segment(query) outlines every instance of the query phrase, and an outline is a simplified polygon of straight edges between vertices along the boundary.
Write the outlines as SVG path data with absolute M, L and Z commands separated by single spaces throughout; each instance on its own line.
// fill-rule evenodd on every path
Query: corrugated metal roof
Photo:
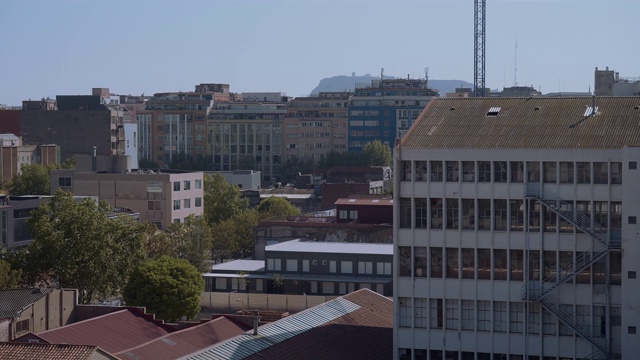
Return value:
M 53 290 L 52 288 L 28 288 L 24 289 L 20 289 L 0 290 L 0 319 L 18 317 L 22 312 L 26 308 Z
M 596 115 L 590 117 L 589 107 L 593 107 L 593 97 L 561 97 L 557 98 L 539 97 L 530 98 L 434 98 L 420 115 L 401 142 L 401 148 L 477 148 L 481 149 L 504 148 L 619 148 L 627 146 L 640 146 L 640 97 L 599 97 L 595 99 Z M 489 115 L 490 110 L 500 109 L 495 116 Z
M 98 346 L 111 354 L 134 347 L 170 333 L 172 329 L 166 325 L 161 325 L 157 322 L 135 313 L 128 309 L 124 309 L 76 323 L 35 334 L 39 337 L 53 344 L 81 344 Z
M 309 309 L 269 324 L 261 326 L 257 336 L 252 335 L 252 331 L 211 347 L 201 352 L 185 357 L 186 359 L 203 360 L 230 360 L 243 359 L 261 351 L 312 329 L 323 325 L 359 309 L 360 306 L 344 298 L 340 297 Z
M 334 253 L 357 254 L 393 255 L 393 244 L 365 243 L 330 242 L 290 240 L 285 242 L 266 246 L 265 251 L 297 252 L 312 253 Z
M 222 270 L 229 271 L 258 271 L 264 269 L 265 265 L 263 260 L 234 260 L 231 261 L 214 265 L 211 267 L 211 271 L 218 271 Z

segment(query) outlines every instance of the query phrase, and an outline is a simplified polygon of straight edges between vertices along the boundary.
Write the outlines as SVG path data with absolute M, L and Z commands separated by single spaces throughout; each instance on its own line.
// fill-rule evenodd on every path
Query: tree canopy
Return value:
M 167 232 L 167 235 L 172 243 L 175 244 L 178 251 L 178 257 L 185 259 L 201 272 L 205 272 L 207 268 L 206 260 L 210 258 L 212 243 L 213 245 L 211 229 L 203 218 L 196 219 L 194 215 L 190 215 L 184 223 L 177 223 L 171 224 Z
M 32 218 L 27 222 L 34 238 L 24 257 L 25 265 L 24 269 L 31 282 L 44 282 L 62 287 L 77 288 L 79 292 L 79 303 L 89 303 L 96 298 L 102 298 L 119 293 L 126 283 L 129 270 L 145 259 L 145 235 L 144 228 L 141 224 L 126 216 L 113 219 L 109 219 L 110 207 L 106 202 L 98 202 L 90 198 L 77 202 L 69 192 L 58 190 L 49 202 L 42 203 L 40 207 L 32 212 Z
M 50 195 L 50 182 L 49 169 L 37 163 L 31 164 L 21 164 L 20 173 L 14 176 L 10 184 L 9 190 L 12 195 Z
M 204 217 L 209 225 L 213 225 L 230 218 L 246 210 L 249 204 L 248 199 L 242 197 L 239 187 L 228 182 L 221 173 L 217 173 L 212 176 L 207 174 L 204 175 Z
M 380 140 L 376 140 L 367 144 L 363 148 L 362 155 L 363 159 L 362 160 L 363 166 L 391 166 L 392 160 L 392 153 L 390 147 L 384 144 Z
M 260 212 L 261 217 L 263 218 L 275 216 L 283 216 L 296 215 L 300 214 L 300 210 L 285 199 L 283 198 L 272 196 L 261 201 L 257 208 L 258 212 Z
M 123 295 L 125 303 L 132 306 L 145 306 L 148 312 L 156 314 L 156 318 L 172 322 L 184 317 L 191 319 L 200 311 L 200 296 L 204 289 L 204 281 L 200 272 L 185 259 L 176 259 L 164 256 L 157 259 L 147 261 L 135 267 L 131 274 L 131 279 L 124 289 Z
M 220 222 L 212 227 L 213 239 L 212 254 L 215 260 L 220 262 L 225 259 L 236 258 L 244 258 L 253 255 L 254 237 L 254 227 L 258 225 L 259 215 L 256 210 L 246 210 L 229 219 Z
M 16 287 L 19 285 L 21 276 L 21 270 L 12 269 L 10 263 L 4 260 L 0 260 L 0 290 L 7 289 L 11 289 Z

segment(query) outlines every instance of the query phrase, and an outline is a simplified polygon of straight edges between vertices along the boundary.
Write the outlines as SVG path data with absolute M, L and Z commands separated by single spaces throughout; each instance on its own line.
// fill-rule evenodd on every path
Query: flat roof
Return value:
M 291 240 L 284 242 L 266 246 L 265 250 L 268 251 L 293 252 L 314 253 L 333 253 L 356 254 L 391 255 L 393 255 L 393 244 L 363 243 L 331 242 L 306 241 L 296 240 Z
M 265 266 L 264 260 L 244 260 L 235 260 L 218 264 L 211 266 L 211 272 L 218 271 L 257 271 L 264 270 Z
M 393 199 L 380 199 L 358 198 L 341 198 L 336 201 L 333 205 L 359 205 L 380 206 L 393 206 Z
M 265 199 L 265 198 L 276 197 L 288 199 L 308 199 L 312 197 L 313 196 L 312 192 L 307 194 L 260 194 L 260 198 Z

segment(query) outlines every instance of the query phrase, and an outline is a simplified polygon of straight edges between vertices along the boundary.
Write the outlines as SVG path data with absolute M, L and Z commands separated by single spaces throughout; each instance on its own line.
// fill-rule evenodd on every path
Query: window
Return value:
M 400 203 L 400 228 L 411 228 L 411 222 L 412 218 L 411 209 L 411 198 L 400 198 L 399 205 Z M 340 215 L 339 215 L 341 219 L 347 219 L 347 210 L 340 210 Z M 420 199 L 416 199 L 417 202 Z
M 491 331 L 491 302 L 487 301 L 479 300 L 477 303 L 477 315 L 478 320 L 477 329 L 479 331 Z
M 190 180 L 186 180 L 183 182 L 183 186 L 184 190 L 190 190 L 191 187 L 190 186 L 191 183 Z
M 494 280 L 507 280 L 507 249 L 493 249 L 494 257 L 493 276 Z
M 431 247 L 430 250 L 431 256 L 430 277 L 435 278 L 443 278 L 443 249 L 439 248 Z
M 509 302 L 510 320 L 510 333 L 522 333 L 524 328 L 524 304 L 521 302 Z
M 488 249 L 477 249 L 477 279 L 485 279 L 487 280 L 491 278 L 492 269 L 491 268 L 491 251 Z
M 450 278 L 459 279 L 459 261 L 458 256 L 459 252 L 457 248 L 446 248 L 446 256 L 447 260 L 446 277 Z
M 607 166 L 609 165 L 605 162 L 594 162 L 593 165 L 593 183 L 596 184 L 607 184 L 608 182 L 608 171 Z
M 173 223 L 180 223 L 181 222 L 179 218 L 175 218 L 174 220 L 173 218 Z
M 463 170 L 463 182 L 474 182 L 475 180 L 475 163 L 472 161 L 464 161 L 462 162 Z
M 371 262 L 367 262 L 359 261 L 358 264 L 358 274 L 373 274 L 373 263 Z
M 202 198 L 200 197 L 196 197 L 195 200 L 195 207 L 202 207 Z
M 510 262 L 509 270 L 510 276 L 510 280 L 515 281 L 519 281 L 523 280 L 523 250 L 509 250 Z
M 622 163 L 618 162 L 612 162 L 611 165 L 611 179 L 610 183 L 613 184 L 621 184 L 622 182 Z
M 174 200 L 173 203 L 173 210 L 179 210 L 180 208 L 180 200 Z
M 493 161 L 494 171 L 494 182 L 507 182 L 507 163 L 503 161 L 495 161 L 494 163 Z
M 409 181 L 413 180 L 412 173 L 412 165 L 411 161 L 402 161 L 401 164 L 401 180 L 404 181 Z
M 560 183 L 570 183 L 570 184 L 574 183 L 574 163 L 572 162 L 560 162 Z
M 411 277 L 412 275 L 411 271 L 413 267 L 412 262 L 411 247 L 399 247 L 399 276 L 404 277 Z
M 297 259 L 286 259 L 286 271 L 290 272 L 294 272 L 298 271 L 298 263 Z
M 399 305 L 399 327 L 411 327 L 412 310 L 411 307 L 411 298 L 405 297 L 398 297 Z
M 178 181 L 174 181 L 173 184 L 173 190 L 176 191 L 180 191 L 180 182 Z
M 27 319 L 23 320 L 16 322 L 16 334 L 24 332 L 28 332 L 30 329 L 30 319 Z
M 459 180 L 459 165 L 458 161 L 446 161 L 446 166 L 447 182 L 458 182 Z
M 415 247 L 414 250 L 415 255 L 414 256 L 414 273 L 416 277 L 427 277 L 427 269 L 428 247 Z
M 352 261 L 341 261 L 341 273 L 345 274 L 349 274 L 353 273 L 353 269 L 352 268 L 353 264 Z
M 202 189 L 202 180 L 200 179 L 196 179 L 195 182 L 195 189 Z
M 636 216 L 629 216 L 628 219 L 628 224 L 635 224 L 637 223 L 637 219 Z
M 524 174 L 523 167 L 523 162 L 510 162 L 510 170 L 511 176 L 510 181 L 513 183 L 522 183 L 523 181 Z
M 426 181 L 428 180 L 428 176 L 427 163 L 426 161 L 416 161 L 415 164 L 415 180 L 418 181 Z
M 503 301 L 495 301 L 493 304 L 493 330 L 496 332 L 506 332 L 507 328 L 507 302 Z
M 59 186 L 63 186 L 67 187 L 71 186 L 71 178 L 69 177 L 60 177 L 59 179 L 58 177 Z
M 443 180 L 443 165 L 441 161 L 431 161 L 429 162 L 430 166 L 430 173 L 431 181 L 436 182 L 442 182 Z
M 473 248 L 463 248 L 462 251 L 462 279 L 475 279 L 475 254 Z
M 445 308 L 446 312 L 445 319 L 445 328 L 450 329 L 457 330 L 459 326 L 459 313 L 458 300 L 450 299 L 445 299 Z
M 446 228 L 451 229 L 458 230 L 459 226 L 459 210 L 458 199 L 446 199 L 446 207 L 447 218 L 446 220 L 447 224 Z
M 544 180 L 545 183 L 556 183 L 557 181 L 557 163 L 555 162 L 543 162 Z
M 358 218 L 358 211 L 356 210 L 350 210 L 349 213 L 349 219 L 353 220 L 357 220 Z
M 510 231 L 523 231 L 524 227 L 524 204 L 523 200 L 510 200 Z
M 537 162 L 528 162 L 526 163 L 527 167 L 527 181 L 530 182 L 539 182 L 540 180 L 540 164 Z
M 462 320 L 461 325 L 462 330 L 475 330 L 475 315 L 474 300 L 461 300 L 461 316 Z
M 491 230 L 491 200 L 487 199 L 478 199 L 478 230 Z
M 628 334 L 636 334 L 637 332 L 636 326 L 628 326 Z
M 151 211 L 157 210 L 161 210 L 161 201 L 155 200 L 149 200 L 148 203 L 148 210 Z
M 577 183 L 580 184 L 590 184 L 591 182 L 591 163 L 587 162 L 578 162 L 576 163 L 577 175 Z
M 479 162 L 478 163 L 478 181 L 481 182 L 491 182 L 491 162 L 487 161 L 481 161 Z
M 435 329 L 441 329 L 443 326 L 443 310 L 442 299 L 430 299 L 430 328 Z
M 430 198 L 431 210 L 431 220 L 430 229 L 443 229 L 443 200 L 440 198 Z
M 637 162 L 635 161 L 630 161 L 628 164 L 628 169 L 631 170 L 636 170 L 637 168 Z
M 183 199 L 183 208 L 187 209 L 191 207 L 191 199 Z
M 415 298 L 415 304 L 414 302 L 415 308 L 415 316 L 414 323 L 416 328 L 428 328 L 428 299 L 424 298 Z
M 509 223 L 508 221 L 507 208 L 507 200 L 501 199 L 494 199 L 494 231 L 506 231 Z
M 462 230 L 475 230 L 475 199 L 462 199 Z
M 302 271 L 305 272 L 309 272 L 309 260 L 307 259 L 303 260 L 302 261 Z

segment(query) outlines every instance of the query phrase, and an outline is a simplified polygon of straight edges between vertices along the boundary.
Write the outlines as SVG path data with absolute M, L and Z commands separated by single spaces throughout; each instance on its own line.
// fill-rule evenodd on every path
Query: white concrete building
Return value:
M 432 100 L 395 150 L 394 269 L 394 358 L 399 359 L 515 360 L 588 359 L 637 359 L 640 353 L 640 289 L 637 278 L 640 270 L 640 222 L 640 193 L 636 190 L 640 180 L 640 97 L 574 98 L 533 98 L 443 98 Z

